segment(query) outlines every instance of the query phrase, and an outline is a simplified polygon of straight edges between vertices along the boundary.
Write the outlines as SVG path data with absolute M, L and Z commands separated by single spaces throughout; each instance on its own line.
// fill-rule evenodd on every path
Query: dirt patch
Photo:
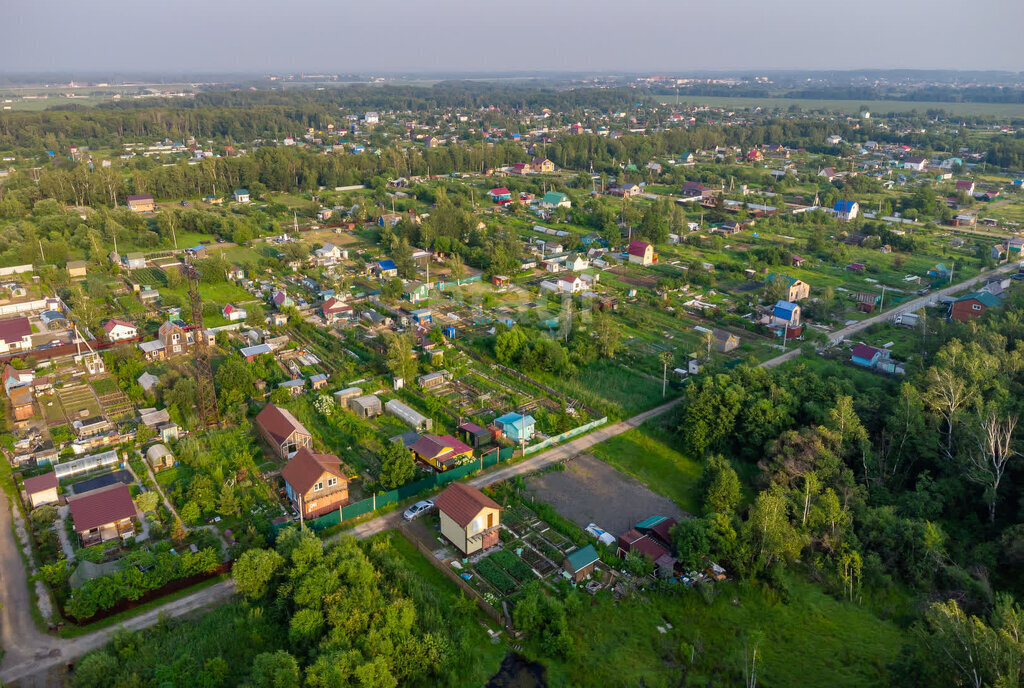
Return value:
M 594 523 L 617 536 L 637 523 L 652 515 L 660 515 L 681 519 L 686 513 L 669 498 L 656 494 L 634 478 L 623 474 L 591 455 L 584 454 L 568 462 L 564 471 L 553 471 L 530 480 L 527 487 L 529 493 L 552 506 L 561 514 L 581 527 Z

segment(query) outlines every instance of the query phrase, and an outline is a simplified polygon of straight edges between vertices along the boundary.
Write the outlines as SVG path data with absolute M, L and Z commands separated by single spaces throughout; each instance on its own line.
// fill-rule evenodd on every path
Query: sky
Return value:
M 0 0 L 0 72 L 200 72 L 278 73 L 309 72 L 346 73 L 514 72 L 533 71 L 622 73 L 712 70 L 909 68 L 1024 71 L 1023 2 L 1019 0 L 777 0 L 636 0 L 522 0 L 512 3 L 471 2 L 464 0 L 215 0 Z

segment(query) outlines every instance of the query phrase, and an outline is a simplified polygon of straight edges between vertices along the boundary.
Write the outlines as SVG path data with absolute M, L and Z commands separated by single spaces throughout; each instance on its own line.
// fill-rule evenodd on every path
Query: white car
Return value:
M 434 508 L 434 501 L 428 499 L 417 502 L 410 507 L 404 512 L 403 517 L 406 520 L 413 520 Z

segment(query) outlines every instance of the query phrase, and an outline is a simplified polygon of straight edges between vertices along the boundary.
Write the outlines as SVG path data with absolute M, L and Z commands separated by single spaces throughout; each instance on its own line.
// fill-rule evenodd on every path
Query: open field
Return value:
M 565 464 L 565 470 L 546 473 L 531 480 L 528 485 L 530 493 L 548 504 L 582 528 L 593 522 L 611 533 L 620 533 L 653 514 L 681 519 L 685 514 L 673 501 L 655 493 L 634 479 L 623 474 L 592 456 L 584 454 Z
M 877 100 L 836 100 L 775 97 L 726 97 L 683 95 L 658 95 L 651 98 L 657 102 L 741 109 L 758 107 L 787 109 L 794 106 L 806 111 L 821 110 L 850 114 L 856 114 L 866 109 L 875 114 L 917 112 L 923 113 L 932 109 L 941 109 L 952 115 L 986 115 L 996 117 L 1024 117 L 1024 104 L 1000 103 L 959 103 L 949 102 Z

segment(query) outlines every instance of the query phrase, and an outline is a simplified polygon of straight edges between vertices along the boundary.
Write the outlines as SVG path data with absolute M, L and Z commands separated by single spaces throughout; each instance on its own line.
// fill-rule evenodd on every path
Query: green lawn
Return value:
M 572 377 L 531 372 L 534 377 L 574 399 L 581 401 L 615 417 L 624 418 L 654 407 L 666 401 L 661 395 L 662 381 L 644 377 L 618 365 L 615 361 L 601 360 L 580 369 Z
M 646 484 L 653 491 L 670 498 L 691 514 L 700 513 L 700 496 L 697 486 L 703 467 L 701 462 L 692 459 L 670 447 L 664 440 L 664 432 L 655 426 L 646 424 L 637 429 L 631 430 L 596 445 L 590 450 L 593 455 Z
M 987 115 L 997 117 L 1024 116 L 1024 105 L 1009 103 L 956 103 L 950 102 L 878 100 L 848 100 L 810 99 L 779 97 L 724 97 L 689 95 L 654 95 L 650 99 L 664 103 L 682 103 L 692 105 L 740 109 L 760 107 L 786 109 L 794 105 L 803 110 L 823 110 L 848 114 L 857 114 L 865 108 L 873 114 L 917 112 L 923 113 L 931 109 L 941 109 L 953 115 Z
M 838 601 L 824 594 L 816 585 L 796 581 L 790 586 L 791 602 L 779 602 L 777 594 L 755 584 L 727 583 L 718 585 L 718 594 L 710 605 L 697 591 L 683 591 L 680 595 L 652 594 L 650 599 L 624 599 L 616 603 L 604 596 L 595 604 L 585 605 L 579 617 L 570 623 L 576 649 L 568 661 L 548 661 L 550 686 L 743 686 L 744 643 L 762 633 L 759 649 L 759 686 L 828 686 L 832 688 L 857 688 L 890 684 L 887 668 L 908 638 L 894 623 L 881 620 L 864 607 Z M 663 634 L 656 629 L 667 622 L 673 627 Z M 692 663 L 685 643 L 696 648 Z

